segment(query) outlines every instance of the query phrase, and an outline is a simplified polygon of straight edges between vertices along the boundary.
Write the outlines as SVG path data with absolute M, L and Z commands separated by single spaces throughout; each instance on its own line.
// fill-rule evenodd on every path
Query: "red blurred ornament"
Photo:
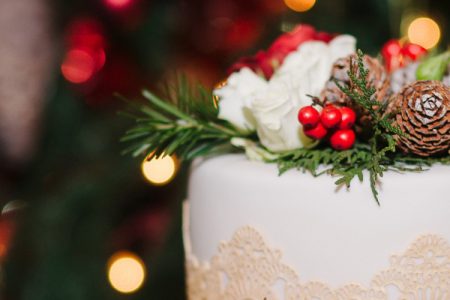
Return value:
M 391 57 L 400 55 L 402 47 L 400 42 L 399 40 L 391 39 L 383 45 L 381 52 L 384 57 Z
M 347 150 L 352 148 L 355 142 L 356 138 L 354 131 L 350 129 L 340 129 L 333 133 L 330 139 L 331 146 L 336 150 Z
M 97 69 L 97 65 L 95 57 L 90 52 L 80 49 L 73 49 L 68 51 L 61 66 L 61 70 L 63 75 L 69 82 L 77 84 L 85 83 L 91 79 Z
M 381 53 L 384 59 L 386 68 L 389 70 L 387 71 L 392 71 L 402 66 L 402 62 L 401 51 L 402 48 L 399 40 L 395 40 L 393 39 L 385 43 L 382 48 Z
M 8 213 L 0 216 L 0 263 L 6 255 L 9 248 L 10 243 L 12 236 L 14 232 L 15 225 L 12 214 Z
M 128 7 L 133 4 L 134 0 L 103 0 L 104 4 L 109 8 L 111 9 L 118 10 L 124 9 Z
M 256 19 L 245 18 L 242 18 L 231 21 L 231 26 L 226 32 L 224 42 L 224 46 L 235 51 L 243 50 L 247 49 L 253 45 L 257 40 L 261 34 L 261 27 L 259 23 Z
M 408 43 L 402 45 L 400 40 L 396 40 L 392 39 L 385 43 L 382 48 L 381 51 L 387 70 L 391 72 L 410 63 L 419 59 L 427 54 L 427 50 L 421 46 L 416 44 Z
M 88 18 L 81 18 L 72 22 L 68 27 L 66 31 L 66 45 L 69 47 L 80 46 L 80 45 L 91 48 L 106 48 L 106 42 L 103 30 L 102 24 L 94 19 Z
M 103 29 L 100 23 L 92 19 L 87 18 L 83 18 L 74 21 L 69 26 L 67 30 L 66 39 L 67 52 L 61 66 L 61 70 L 64 77 L 70 82 L 76 84 L 83 84 L 89 82 L 94 76 L 98 72 L 102 69 L 106 61 L 106 55 L 105 51 L 106 47 L 106 40 L 103 33 Z
M 79 86 L 86 95 L 85 101 L 91 105 L 99 107 L 108 104 L 114 103 L 112 100 L 116 98 L 111 96 L 115 93 L 119 93 L 131 97 L 137 96 L 139 89 L 143 86 L 149 85 L 151 83 L 145 81 L 146 77 L 141 73 L 136 63 L 126 55 L 120 53 L 110 52 L 108 58 L 108 62 L 102 70 L 101 74 L 96 75 L 89 83 L 83 86 Z
M 312 26 L 306 25 L 299 25 L 290 32 L 284 34 L 277 38 L 267 51 L 270 59 L 278 61 L 280 65 L 285 57 L 290 53 L 298 48 L 302 43 L 313 40 L 322 41 L 327 43 L 333 39 L 334 35 L 329 33 L 321 32 L 317 32 Z
M 292 31 L 284 34 L 274 41 L 267 51 L 259 51 L 255 56 L 242 58 L 233 65 L 228 71 L 230 73 L 237 71 L 244 67 L 248 67 L 258 73 L 263 74 L 268 80 L 274 72 L 276 67 L 282 64 L 286 56 L 293 51 L 294 51 L 304 42 L 316 40 L 326 42 L 331 41 L 335 35 L 322 32 L 317 32 L 312 26 L 306 25 L 299 25 Z
M 273 74 L 274 70 L 273 65 L 268 57 L 266 52 L 262 51 L 258 51 L 254 56 L 250 57 L 246 57 L 242 58 L 234 64 L 228 69 L 228 73 L 230 74 L 237 71 L 245 67 L 247 67 L 266 78 L 270 78 Z
M 403 56 L 415 61 L 423 56 L 427 54 L 427 50 L 423 47 L 419 45 L 410 43 L 406 43 L 403 47 L 401 52 Z

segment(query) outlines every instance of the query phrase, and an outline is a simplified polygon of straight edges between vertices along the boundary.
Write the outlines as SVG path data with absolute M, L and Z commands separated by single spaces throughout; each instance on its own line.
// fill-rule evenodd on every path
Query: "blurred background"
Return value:
M 389 38 L 408 39 L 429 49 L 448 49 L 449 41 L 448 29 L 450 2 L 439 0 L 147 0 L 0 0 L 0 222 L 0 300 L 155 299 L 184 299 L 184 272 L 180 214 L 181 202 L 185 195 L 187 167 L 173 158 L 142 163 L 143 158 L 135 159 L 120 154 L 126 145 L 118 141 L 132 121 L 116 115 L 126 105 L 113 96 L 116 91 L 138 102 L 140 90 L 145 87 L 155 89 L 165 80 L 169 80 L 180 71 L 210 88 L 224 77 L 227 67 L 240 56 L 253 54 L 258 49 L 267 47 L 276 36 L 299 23 L 309 23 L 324 31 L 350 33 L 358 38 L 358 46 L 368 53 L 375 54 Z

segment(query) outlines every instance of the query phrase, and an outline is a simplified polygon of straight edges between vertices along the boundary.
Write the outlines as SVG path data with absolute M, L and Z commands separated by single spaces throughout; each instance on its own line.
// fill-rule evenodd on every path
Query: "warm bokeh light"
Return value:
M 316 1 L 317 0 L 284 0 L 285 4 L 291 9 L 297 12 L 305 12 L 309 10 L 315 5 Z
M 95 57 L 90 52 L 80 49 L 73 49 L 68 51 L 61 66 L 61 70 L 64 77 L 70 82 L 78 84 L 87 82 L 91 78 L 98 67 Z
M 126 294 L 135 292 L 140 289 L 145 279 L 146 275 L 145 267 L 143 261 L 136 255 L 130 252 L 118 252 L 111 257 L 108 263 L 108 278 L 111 285 L 114 289 L 122 293 L 126 293 Z
M 13 232 L 14 223 L 6 218 L 4 218 L 0 217 L 0 263 L 2 260 L 6 255 L 8 250 L 8 246 L 10 242 Z
M 94 19 L 86 18 L 81 18 L 76 20 L 69 24 L 67 30 L 65 38 L 66 43 L 69 48 L 79 47 L 80 46 L 87 47 L 91 49 L 105 48 L 107 43 L 106 38 L 104 32 L 103 25 L 98 21 Z
M 153 184 L 158 185 L 163 185 L 169 182 L 174 176 L 176 172 L 176 160 L 172 157 L 167 155 L 167 156 L 156 158 L 149 160 L 144 160 L 141 167 L 142 168 L 142 172 L 146 179 Z
M 7 250 L 6 245 L 5 245 L 2 243 L 0 243 L 0 258 L 4 257 L 6 254 Z
M 408 28 L 408 37 L 410 42 L 417 44 L 427 49 L 431 49 L 437 45 L 441 37 L 441 32 L 439 26 L 435 21 L 430 18 L 425 17 L 417 18 L 411 22 Z
M 105 4 L 109 7 L 115 9 L 121 9 L 126 7 L 130 5 L 133 1 L 134 0 L 104 0 Z

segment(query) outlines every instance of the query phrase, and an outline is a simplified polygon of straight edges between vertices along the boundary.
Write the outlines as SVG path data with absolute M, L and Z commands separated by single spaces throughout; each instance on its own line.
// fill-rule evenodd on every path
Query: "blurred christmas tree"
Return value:
M 164 185 L 151 185 L 139 171 L 141 162 L 119 154 L 126 147 L 118 141 L 130 124 L 127 119 L 118 117 L 116 113 L 123 108 L 123 104 L 112 96 L 115 91 L 134 99 L 143 86 L 155 88 L 162 79 L 170 79 L 175 70 L 180 70 L 210 87 L 224 77 L 227 66 L 240 56 L 252 53 L 265 46 L 282 30 L 302 22 L 312 24 L 324 31 L 350 33 L 358 38 L 359 46 L 369 52 L 375 53 L 388 38 L 405 36 L 413 18 L 427 15 L 437 21 L 441 29 L 441 45 L 448 45 L 446 12 L 450 10 L 448 1 L 342 0 L 337 1 L 271 0 L 232 1 L 214 0 L 128 0 L 66 1 L 8 0 L 0 3 L 0 36 L 9 41 L 22 41 L 0 52 L 0 62 L 20 61 L 27 70 L 19 73 L 14 64 L 1 70 L 0 79 L 6 78 L 15 84 L 2 85 L 0 92 L 3 102 L 0 106 L 0 204 L 5 207 L 0 223 L 1 299 L 11 300 L 92 299 L 184 299 L 184 277 L 180 217 L 181 200 L 185 197 L 186 167 L 181 165 L 178 176 Z M 123 250 L 131 251 L 135 254 L 126 256 L 133 264 L 120 264 L 113 254 Z M 131 276 L 134 281 L 125 287 L 121 273 Z M 51 77 L 55 79 L 48 92 L 47 102 L 42 100 Z M 119 271 L 119 278 L 112 270 L 112 261 Z M 133 295 L 123 292 L 137 290 Z M 142 265 L 147 275 L 140 272 Z M 27 51 L 15 51 L 25 47 Z

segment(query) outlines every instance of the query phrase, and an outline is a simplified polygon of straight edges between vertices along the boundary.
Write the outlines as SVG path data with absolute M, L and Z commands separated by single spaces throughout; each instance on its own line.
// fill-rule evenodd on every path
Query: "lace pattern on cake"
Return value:
M 391 256 L 389 267 L 374 276 L 370 286 L 365 286 L 358 284 L 349 284 L 337 289 L 333 289 L 324 282 L 302 282 L 296 272 L 282 261 L 282 253 L 278 250 L 269 247 L 257 230 L 248 226 L 239 228 L 229 242 L 222 242 L 219 246 L 217 254 L 208 262 L 201 262 L 192 254 L 186 226 L 185 237 L 188 299 L 195 300 L 351 300 L 450 300 L 450 245 L 445 239 L 435 235 L 428 235 L 418 238 L 407 251 L 400 255 Z

